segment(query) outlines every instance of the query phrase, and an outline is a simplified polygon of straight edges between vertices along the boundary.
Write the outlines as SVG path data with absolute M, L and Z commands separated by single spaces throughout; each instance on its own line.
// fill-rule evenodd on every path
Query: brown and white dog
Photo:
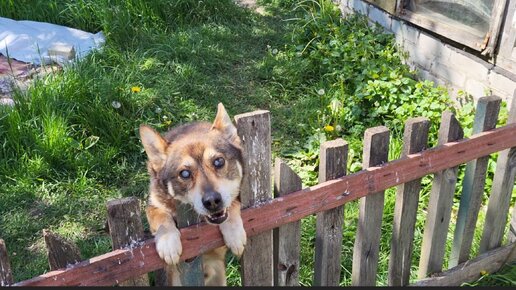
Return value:
M 219 227 L 226 245 L 203 254 L 203 264 L 205 285 L 226 285 L 225 260 L 226 246 L 239 258 L 243 252 L 246 241 L 246 234 L 240 214 L 240 201 L 239 194 L 243 173 L 243 167 L 241 141 L 234 126 L 223 105 L 219 102 L 217 114 L 213 123 L 203 122 L 195 122 L 179 126 L 170 130 L 163 136 L 146 125 L 140 125 L 140 137 L 148 158 L 147 166 L 150 177 L 149 197 L 146 212 L 152 234 L 155 236 L 156 249 L 160 257 L 169 265 L 173 267 L 178 263 L 182 252 L 180 233 L 176 225 L 176 201 L 189 204 L 209 223 Z M 174 283 L 178 283 L 178 279 L 174 277 Z

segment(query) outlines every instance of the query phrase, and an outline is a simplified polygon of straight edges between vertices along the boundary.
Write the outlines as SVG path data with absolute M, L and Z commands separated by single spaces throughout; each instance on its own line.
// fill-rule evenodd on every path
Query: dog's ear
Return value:
M 166 160 L 166 154 L 167 142 L 162 138 L 160 134 L 153 129 L 145 125 L 141 125 L 139 129 L 140 137 L 141 140 L 149 160 L 154 168 L 157 169 L 161 168 Z
M 218 110 L 214 122 L 212 126 L 212 129 L 218 130 L 224 134 L 228 140 L 230 140 L 239 143 L 239 139 L 237 134 L 237 130 L 235 126 L 233 124 L 222 103 L 218 103 Z

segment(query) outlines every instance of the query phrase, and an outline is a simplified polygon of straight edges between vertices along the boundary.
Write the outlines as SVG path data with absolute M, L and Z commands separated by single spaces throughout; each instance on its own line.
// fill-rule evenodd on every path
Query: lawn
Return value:
M 15 94 L 16 107 L 0 107 L 0 237 L 6 241 L 16 282 L 49 271 L 41 230 L 49 229 L 76 243 L 85 259 L 112 250 L 106 224 L 106 200 L 129 196 L 139 197 L 144 207 L 148 183 L 144 151 L 138 137 L 138 126 L 144 122 L 164 132 L 168 127 L 199 119 L 210 120 L 215 116 L 217 103 L 222 101 L 231 116 L 259 109 L 271 110 L 273 157 L 282 157 L 302 178 L 304 187 L 317 183 L 318 149 L 321 142 L 342 136 L 350 144 L 349 173 L 361 170 L 361 141 L 365 128 L 385 124 L 392 131 L 389 160 L 398 158 L 401 151 L 402 124 L 409 117 L 426 116 L 432 121 L 430 145 L 436 144 L 437 128 L 442 111 L 450 107 L 450 101 L 445 89 L 426 81 L 419 81 L 403 62 L 405 54 L 396 47 L 392 36 L 368 25 L 366 20 L 357 16 L 341 18 L 338 10 L 329 0 L 311 1 L 262 0 L 267 12 L 262 15 L 235 5 L 232 0 L 208 1 L 127 0 L 123 1 L 97 0 L 9 0 L 0 2 L 0 16 L 50 22 L 94 32 L 103 31 L 107 39 L 105 47 L 59 73 L 52 74 L 35 82 L 28 91 Z M 346 205 L 343 239 L 341 285 L 350 285 L 352 252 L 358 214 L 356 201 Z M 310 216 L 303 219 L 302 250 L 300 279 L 301 285 L 312 285 L 315 235 L 315 218 Z M 378 285 L 386 285 L 395 191 L 390 189 L 386 191 Z M 416 230 L 413 260 L 415 279 L 431 179 L 424 177 Z M 514 266 L 499 275 L 488 275 L 470 285 L 514 285 Z M 456 113 L 469 136 L 474 108 L 469 102 Z M 240 285 L 239 265 L 232 255 L 228 255 L 228 285 Z M 480 238 L 481 228 L 476 233 L 473 249 L 475 253 Z M 502 109 L 500 124 L 505 124 L 506 112 Z M 493 157 L 490 162 L 490 179 L 495 165 Z M 453 235 L 452 227 L 449 234 L 448 253 Z M 454 201 L 457 209 L 460 195 L 459 191 Z

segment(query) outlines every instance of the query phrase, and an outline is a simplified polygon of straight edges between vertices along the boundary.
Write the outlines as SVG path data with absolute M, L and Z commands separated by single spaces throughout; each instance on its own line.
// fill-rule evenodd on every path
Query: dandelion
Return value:
M 111 104 L 113 108 L 118 109 L 121 107 L 121 103 L 117 101 L 113 101 Z
M 324 129 L 326 132 L 330 132 L 334 131 L 334 127 L 330 125 L 326 125 L 324 128 Z
M 484 276 L 488 274 L 489 273 L 485 270 L 481 270 L 480 273 L 483 277 Z
M 162 109 L 159 107 L 158 106 L 155 110 L 155 113 L 158 114 L 162 112 Z
M 341 125 L 336 125 L 336 127 L 335 128 L 337 132 L 341 132 L 342 130 L 342 129 Z
M 276 48 L 272 50 L 272 54 L 274 55 L 278 53 L 278 48 L 277 50 Z
M 131 86 L 131 92 L 135 93 L 139 93 L 141 90 L 141 88 L 137 86 L 133 86 L 132 88 Z
M 325 90 L 321 88 L 321 90 L 320 88 L 317 92 L 317 94 L 322 96 L 323 95 L 325 94 Z

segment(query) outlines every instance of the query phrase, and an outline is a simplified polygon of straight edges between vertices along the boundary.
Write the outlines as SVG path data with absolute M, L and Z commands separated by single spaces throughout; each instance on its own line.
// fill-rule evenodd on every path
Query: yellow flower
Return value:
M 324 128 L 325 131 L 330 132 L 334 131 L 334 127 L 330 125 L 326 125 Z
M 136 93 L 140 92 L 141 90 L 141 88 L 137 86 L 133 86 L 132 88 L 131 86 L 131 92 Z
M 484 270 L 481 270 L 480 273 L 483 277 L 484 276 L 488 274 L 488 272 Z

